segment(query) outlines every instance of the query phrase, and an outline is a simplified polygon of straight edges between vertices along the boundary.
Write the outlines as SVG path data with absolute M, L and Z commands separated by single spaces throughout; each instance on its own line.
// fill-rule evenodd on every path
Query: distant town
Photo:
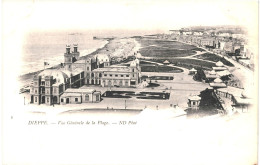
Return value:
M 243 65 L 253 70 L 254 68 L 254 56 L 253 52 L 254 52 L 253 48 L 248 44 L 248 38 L 246 29 L 242 27 L 236 26 L 218 26 L 214 27 L 198 26 L 193 27 L 183 28 L 176 30 L 169 30 L 169 34 L 165 34 L 157 35 L 158 38 L 169 39 L 175 40 L 195 45 L 199 47 L 202 47 L 214 53 L 216 53 L 229 56 Z
M 20 89 L 20 94 L 24 95 L 24 104 L 29 107 L 33 105 L 43 105 L 55 107 L 63 107 L 65 111 L 73 111 L 94 109 L 136 111 L 152 110 L 161 111 L 166 110 L 171 111 L 174 117 L 185 116 L 199 117 L 211 115 L 230 115 L 238 113 L 248 113 L 253 102 L 252 96 L 247 88 L 250 83 L 245 77 L 253 74 L 254 68 L 254 52 L 248 43 L 246 30 L 240 27 L 230 26 L 209 27 L 200 26 L 196 27 L 182 28 L 178 30 L 169 30 L 169 34 L 161 34 L 127 37 L 126 38 L 106 37 L 102 38 L 109 41 L 107 45 L 91 54 L 80 56 L 77 43 L 69 43 L 64 46 L 64 62 L 57 66 L 49 68 L 21 77 L 21 81 L 28 82 Z M 103 39 L 94 35 L 93 39 Z

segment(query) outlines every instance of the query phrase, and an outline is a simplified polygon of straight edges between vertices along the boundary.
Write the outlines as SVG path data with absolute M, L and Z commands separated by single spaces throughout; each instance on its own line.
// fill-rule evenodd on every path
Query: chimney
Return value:
M 70 45 L 66 45 L 66 53 L 69 54 L 70 54 Z
M 74 44 L 74 53 L 76 53 L 77 52 L 78 44 Z

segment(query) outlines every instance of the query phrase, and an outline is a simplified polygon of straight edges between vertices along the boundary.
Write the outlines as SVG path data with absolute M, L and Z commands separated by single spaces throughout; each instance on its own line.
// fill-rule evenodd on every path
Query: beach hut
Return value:
M 226 87 L 226 84 L 224 83 L 223 82 L 220 78 L 216 78 L 212 83 L 209 83 L 210 86 L 214 88 L 221 88 Z
M 217 71 L 222 71 L 227 70 L 227 66 L 226 68 L 223 63 L 220 61 L 219 60 L 216 64 L 216 67 L 212 67 L 214 71 L 219 72 Z
M 171 63 L 167 60 L 166 60 L 162 63 L 165 65 L 169 65 Z
M 189 70 L 189 74 L 192 75 L 197 73 L 197 70 L 193 68 Z
M 219 76 L 214 70 L 210 71 L 204 71 L 204 72 L 207 82 L 211 82 L 215 80 L 215 79 L 220 77 Z
M 200 100 L 201 102 L 201 97 L 200 97 L 196 95 L 197 96 L 192 96 L 188 97 L 188 107 L 194 109 L 198 109 L 199 108 Z

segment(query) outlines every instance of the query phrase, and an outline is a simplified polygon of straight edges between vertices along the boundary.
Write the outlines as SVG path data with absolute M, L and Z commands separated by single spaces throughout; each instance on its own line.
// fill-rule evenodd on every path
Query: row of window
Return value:
M 47 103 L 49 103 L 49 98 L 47 96 Z M 37 102 L 37 97 L 35 97 L 35 102 Z
M 56 92 L 57 94 L 57 89 L 55 87 L 53 90 L 54 95 Z M 43 87 L 42 89 L 42 93 L 44 94 L 45 93 L 45 89 Z M 37 94 L 38 90 L 36 88 L 35 90 L 35 94 Z M 49 94 L 49 90 L 46 90 L 46 94 Z
M 104 78 L 105 77 L 109 76 L 106 74 L 104 74 Z M 110 77 L 113 77 L 113 75 L 111 74 L 109 74 Z M 115 77 L 118 77 L 119 75 L 115 74 Z M 120 75 L 122 77 L 124 77 L 124 75 Z M 126 77 L 129 77 L 129 75 L 126 75 Z
M 39 84 L 42 86 L 46 86 L 44 85 L 48 86 L 51 84 L 48 82 L 45 83 L 45 81 L 43 81 Z M 37 86 L 38 84 L 38 82 L 34 82 L 34 85 Z
M 89 95 L 85 95 L 85 101 L 89 101 Z M 100 101 L 99 96 L 100 95 L 96 95 L 96 101 Z M 74 101 L 77 102 L 79 101 L 78 98 L 74 98 Z M 61 102 L 64 102 L 64 99 L 62 97 Z M 68 98 L 67 97 L 67 99 L 68 99 Z

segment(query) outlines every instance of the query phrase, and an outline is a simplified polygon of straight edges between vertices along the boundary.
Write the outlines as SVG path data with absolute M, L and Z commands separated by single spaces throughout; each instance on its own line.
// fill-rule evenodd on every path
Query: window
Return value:
M 96 95 L 96 101 L 99 101 L 99 95 Z
M 57 88 L 54 88 L 54 93 L 57 93 Z
M 44 80 L 42 83 L 43 87 L 45 84 Z M 46 84 L 47 84 L 47 83 L 46 82 Z
M 78 98 L 75 98 L 75 102 L 78 102 Z
M 132 69 L 132 72 L 134 72 L 134 69 Z
M 87 71 L 89 71 L 89 67 L 87 67 Z
M 117 73 L 115 76 L 116 77 L 118 77 Z
M 110 77 L 112 77 L 112 74 L 110 74 Z
M 49 84 L 49 82 L 46 82 L 47 87 Z
M 193 106 L 194 105 L 197 103 L 193 102 Z
M 89 101 L 89 95 L 87 93 L 85 96 L 85 101 Z
M 126 77 L 129 77 L 129 75 L 126 75 Z
M 62 97 L 61 102 L 63 102 L 64 101 Z
M 135 77 L 134 74 L 131 76 Z
M 105 78 L 107 75 L 108 74 L 104 74 Z
M 35 94 L 37 94 L 37 90 L 35 90 Z
M 49 102 L 49 98 L 47 98 L 47 104 Z
M 46 90 L 46 94 L 49 94 L 49 90 Z M 44 92 L 44 91 L 43 90 L 43 92 Z
M 37 102 L 37 97 L 35 97 L 35 102 Z
M 121 75 L 122 78 L 124 75 Z

